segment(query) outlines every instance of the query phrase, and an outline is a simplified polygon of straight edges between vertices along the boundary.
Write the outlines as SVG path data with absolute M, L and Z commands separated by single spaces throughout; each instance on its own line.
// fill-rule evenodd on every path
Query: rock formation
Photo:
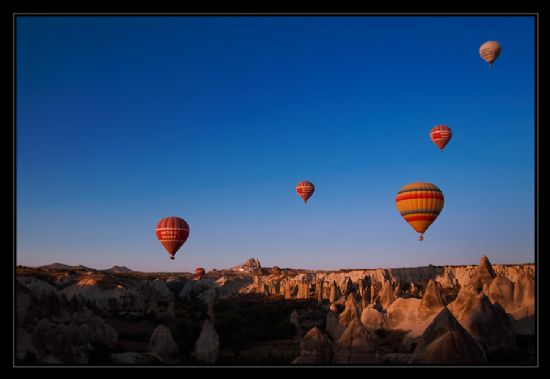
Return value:
M 217 359 L 219 351 L 219 337 L 211 322 L 205 319 L 201 333 L 195 345 L 194 351 L 196 359 L 200 362 L 207 363 L 215 363 Z
M 317 304 L 320 305 L 323 303 L 323 281 L 321 280 L 317 280 L 316 285 L 316 294 Z
M 492 304 L 484 293 L 476 293 L 474 288 L 463 288 L 460 291 L 456 300 L 449 305 L 449 309 L 462 326 L 478 341 L 486 353 L 492 353 L 504 351 L 508 352 L 517 350 L 516 338 L 513 325 L 503 308 L 498 303 Z
M 87 363 L 89 358 L 88 353 L 89 355 L 88 341 L 76 324 L 73 322 L 68 325 L 60 327 L 60 332 L 58 345 L 53 348 L 53 355 L 60 360 L 58 361 L 76 364 L 83 364 Z
M 384 309 L 387 309 L 391 304 L 394 300 L 394 295 L 391 283 L 390 281 L 386 280 L 381 290 L 380 295 L 380 303 Z
M 403 294 L 400 283 L 398 282 L 393 291 L 393 299 L 398 299 L 396 298 L 402 297 Z
M 79 326 L 83 334 L 88 342 L 100 342 L 110 347 L 114 347 L 118 340 L 118 333 L 112 326 L 108 324 L 102 319 L 94 315 L 88 315 L 82 322 Z
M 333 362 L 339 364 L 357 364 L 376 363 L 375 346 L 372 336 L 370 335 L 365 327 L 358 318 L 354 318 L 349 324 L 335 345 Z
M 290 323 L 294 325 L 296 329 L 296 333 L 299 337 L 301 333 L 300 323 L 299 322 L 299 317 L 296 310 L 294 309 L 293 309 L 290 315 Z
M 257 273 L 261 274 L 261 266 L 259 260 L 258 260 L 254 258 L 251 258 L 241 265 L 234 266 L 231 270 L 238 272 L 249 273 Z
M 463 328 L 445 306 L 424 332 L 421 337 L 411 358 L 410 363 L 428 364 L 485 364 L 487 360 L 481 348 L 474 338 Z
M 515 309 L 514 304 L 514 284 L 508 279 L 501 274 L 497 274 L 497 275 L 491 282 L 489 286 L 487 295 L 492 303 L 498 302 L 508 313 L 512 313 Z
M 346 277 L 343 282 L 340 288 L 340 292 L 343 297 L 347 299 L 348 294 L 350 294 L 351 293 L 353 289 L 353 285 L 350 278 L 348 277 Z
M 517 280 L 514 285 L 514 305 L 515 309 L 510 312 L 516 320 L 520 319 L 534 315 L 535 295 L 535 287 L 534 280 L 526 276 L 520 276 Z
M 364 310 L 369 305 L 369 301 L 368 294 L 366 290 L 365 289 L 362 293 L 361 298 L 361 308 Z
M 457 283 L 454 275 L 452 270 L 449 270 L 448 267 L 445 267 L 442 273 L 437 277 L 434 279 L 439 283 L 440 283 L 443 288 L 455 288 Z
M 355 299 L 354 295 L 350 292 L 346 301 L 344 311 L 340 314 L 339 319 L 339 324 L 345 328 L 353 319 L 361 317 L 361 310 Z
M 317 327 L 312 327 L 300 342 L 300 355 L 291 363 L 296 364 L 330 364 L 331 354 L 330 342 L 324 333 Z
M 425 290 L 421 301 L 419 307 L 419 312 L 425 314 L 425 315 L 441 311 L 441 308 L 445 306 L 444 294 L 443 289 L 440 284 L 433 279 L 430 279 L 427 285 Z
M 357 289 L 359 297 L 362 297 L 365 289 L 364 287 L 364 283 L 363 279 L 358 279 L 357 282 Z
M 419 293 L 419 291 L 417 287 L 414 283 L 411 282 L 410 285 L 409 295 L 412 297 L 417 297 Z
M 337 310 L 335 303 L 331 303 L 329 311 L 326 318 L 326 330 L 328 334 L 333 340 L 337 340 L 340 336 L 343 331 L 340 326 L 339 322 L 339 318 Z
M 31 334 L 31 336 L 32 351 L 30 347 L 26 349 L 36 353 L 40 359 L 53 353 L 54 349 L 59 345 L 59 339 L 56 328 L 54 326 L 50 321 L 46 319 L 42 319 L 35 327 Z
M 329 303 L 334 303 L 339 298 L 338 289 L 335 282 L 333 281 L 330 285 Z
M 370 298 L 371 304 L 373 304 L 375 303 L 377 299 L 376 292 L 376 283 L 372 282 L 370 288 Z
M 204 279 L 187 281 L 184 285 L 182 289 L 178 294 L 179 298 L 185 301 L 189 301 L 193 300 L 204 291 L 214 286 L 215 282 L 213 280 L 206 278 L 202 278 Z
M 389 327 L 388 322 L 387 313 L 381 312 L 375 308 L 371 305 L 363 309 L 360 319 L 363 324 L 367 329 L 367 330 L 386 329 Z
M 201 301 L 207 305 L 207 315 L 209 319 L 213 321 L 214 319 L 214 312 L 213 310 L 217 295 L 216 287 L 212 287 L 207 290 L 202 292 L 198 297 Z
M 309 297 L 309 292 L 310 288 L 309 287 L 309 283 L 303 279 L 298 283 L 298 288 L 297 299 L 308 299 Z
M 484 286 L 489 286 L 491 282 L 496 276 L 496 274 L 488 258 L 484 255 L 483 255 L 478 266 L 475 269 L 473 275 L 467 285 L 478 292 L 478 293 L 482 291 Z
M 367 269 L 328 271 L 293 269 L 262 269 L 258 262 L 249 261 L 237 269 L 212 270 L 207 278 L 194 281 L 191 273 L 142 273 L 115 267 L 111 270 L 96 270 L 76 267 L 47 269 L 17 268 L 15 322 L 16 345 L 14 351 L 16 362 L 31 362 L 37 364 L 96 364 L 112 357 L 114 363 L 133 364 L 140 362 L 165 363 L 186 362 L 193 357 L 183 330 L 190 327 L 198 334 L 206 313 L 212 323 L 214 302 L 222 315 L 236 315 L 227 325 L 220 321 L 219 331 L 222 338 L 245 321 L 255 323 L 239 314 L 240 310 L 224 303 L 224 299 L 239 302 L 254 304 L 251 309 L 257 313 L 256 301 L 272 307 L 285 298 L 289 301 L 312 299 L 283 305 L 295 309 L 301 317 L 298 330 L 311 330 L 311 339 L 327 340 L 336 346 L 351 324 L 359 322 L 370 332 L 376 331 L 375 342 L 383 347 L 379 350 L 384 362 L 400 363 L 409 359 L 415 345 L 446 304 L 463 328 L 475 339 L 492 363 L 504 352 L 518 360 L 533 354 L 525 346 L 530 338 L 520 338 L 517 347 L 515 334 L 531 336 L 535 333 L 535 268 L 533 264 L 513 265 L 492 264 L 483 256 L 479 265 L 433 266 L 393 269 Z M 273 312 L 269 326 L 280 322 L 282 339 L 264 341 L 245 346 L 255 360 L 254 349 L 264 349 L 266 359 L 289 362 L 298 355 L 297 341 L 288 330 L 288 312 Z M 178 343 L 186 347 L 181 356 L 165 342 L 151 343 L 150 354 L 146 352 L 151 323 L 167 325 L 167 330 L 178 330 Z M 461 341 L 452 333 L 432 345 L 433 353 L 442 352 Z M 224 362 L 244 359 L 240 352 L 229 347 L 220 352 Z M 305 338 L 302 360 L 322 358 L 327 350 L 320 349 L 318 358 L 312 358 Z M 149 324 L 145 332 L 129 333 L 131 323 Z M 326 324 L 326 334 L 311 328 Z M 340 345 L 338 360 L 346 361 L 345 355 Z M 154 340 L 169 339 L 159 332 Z M 139 345 L 139 352 L 123 351 Z M 277 319 L 279 313 L 284 314 L 285 321 Z M 328 313 L 323 303 L 331 306 Z M 103 320 L 113 320 L 111 326 Z M 241 339 L 235 335 L 229 338 Z
M 168 363 L 176 363 L 180 362 L 180 353 L 178 348 L 172 336 L 172 334 L 169 328 L 163 325 L 159 325 L 153 332 L 151 338 L 149 342 L 149 351 L 156 356 L 162 361 Z

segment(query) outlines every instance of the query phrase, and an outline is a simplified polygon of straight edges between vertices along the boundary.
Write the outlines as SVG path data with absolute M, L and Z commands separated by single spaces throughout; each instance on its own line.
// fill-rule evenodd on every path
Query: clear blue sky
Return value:
M 56 262 L 102 268 L 120 265 L 143 271 L 189 271 L 200 265 L 208 269 L 234 266 L 256 256 L 264 266 L 322 269 L 393 267 L 477 263 L 484 253 L 495 263 L 534 262 L 534 18 L 525 17 L 18 17 L 16 27 L 17 264 L 33 266 Z M 395 196 L 401 187 L 416 180 L 435 183 L 445 194 L 445 208 L 421 241 L 395 208 Z M 154 234 L 157 222 L 165 216 L 180 216 L 190 223 L 191 235 L 172 262 Z M 429 139 L 429 130 L 438 123 L 450 125 L 454 135 L 443 154 Z M 503 51 L 491 69 L 479 56 L 478 47 L 487 40 L 499 40 Z M 316 192 L 305 206 L 294 190 L 301 179 L 315 182 Z

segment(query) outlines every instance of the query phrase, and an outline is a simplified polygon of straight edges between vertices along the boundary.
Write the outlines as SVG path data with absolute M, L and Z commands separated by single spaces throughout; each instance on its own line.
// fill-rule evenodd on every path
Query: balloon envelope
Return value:
M 296 191 L 300 197 L 304 200 L 304 203 L 307 203 L 307 201 L 312 195 L 315 190 L 315 186 L 311 182 L 307 181 L 304 181 L 299 183 L 296 187 Z
M 430 138 L 434 144 L 435 144 L 442 150 L 443 150 L 452 137 L 452 133 L 451 129 L 447 126 L 443 125 L 438 125 L 433 127 L 430 133 Z
M 434 184 L 422 182 L 417 182 L 403 186 L 396 196 L 396 206 L 401 215 L 410 226 L 417 232 L 421 234 L 419 238 L 421 241 L 423 238 L 423 234 L 436 219 L 443 208 L 444 204 L 444 197 L 442 191 Z
M 480 55 L 485 61 L 491 65 L 496 60 L 499 55 L 501 51 L 501 49 L 500 44 L 496 41 L 487 41 L 481 45 L 479 51 Z
M 178 250 L 186 241 L 189 235 L 189 226 L 186 221 L 178 217 L 167 217 L 160 220 L 156 229 L 156 234 L 158 239 L 173 259 Z

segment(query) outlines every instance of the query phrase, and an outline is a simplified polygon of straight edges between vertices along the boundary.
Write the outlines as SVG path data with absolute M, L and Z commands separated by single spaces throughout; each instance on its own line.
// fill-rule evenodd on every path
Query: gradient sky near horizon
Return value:
M 190 271 L 199 266 L 209 269 L 231 267 L 255 256 L 264 266 L 324 269 L 476 264 L 484 253 L 495 263 L 534 263 L 535 26 L 533 16 L 473 17 L 290 16 L 86 17 L 20 16 L 16 17 L 16 220 L 17 264 L 35 266 L 58 262 L 104 269 L 118 264 L 140 271 Z M 433 182 L 444 192 L 445 207 L 422 241 L 395 209 L 395 195 L 403 185 L 417 181 Z M 190 223 L 190 237 L 172 261 L 155 236 L 156 223 L 165 216 L 180 216 Z M 454 135 L 443 154 L 429 139 L 430 129 L 439 123 L 451 126 Z M 491 69 L 479 56 L 479 45 L 488 40 L 499 40 L 503 51 Z M 308 179 L 316 185 L 315 193 L 306 206 L 294 191 L 297 183 Z

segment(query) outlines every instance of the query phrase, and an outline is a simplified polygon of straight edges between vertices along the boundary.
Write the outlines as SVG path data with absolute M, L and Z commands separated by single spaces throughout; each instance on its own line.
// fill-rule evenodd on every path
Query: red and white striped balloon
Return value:
M 304 181 L 299 183 L 296 187 L 296 191 L 300 197 L 304 200 L 304 203 L 307 203 L 308 200 L 312 195 L 315 190 L 315 186 L 311 182 L 307 181 Z
M 438 125 L 433 127 L 430 133 L 430 138 L 434 144 L 436 144 L 442 152 L 445 147 L 452 137 L 452 131 L 448 126 L 444 125 Z
M 167 217 L 160 220 L 156 229 L 156 234 L 158 239 L 170 255 L 172 260 L 178 250 L 186 241 L 190 232 L 188 223 L 180 217 Z

